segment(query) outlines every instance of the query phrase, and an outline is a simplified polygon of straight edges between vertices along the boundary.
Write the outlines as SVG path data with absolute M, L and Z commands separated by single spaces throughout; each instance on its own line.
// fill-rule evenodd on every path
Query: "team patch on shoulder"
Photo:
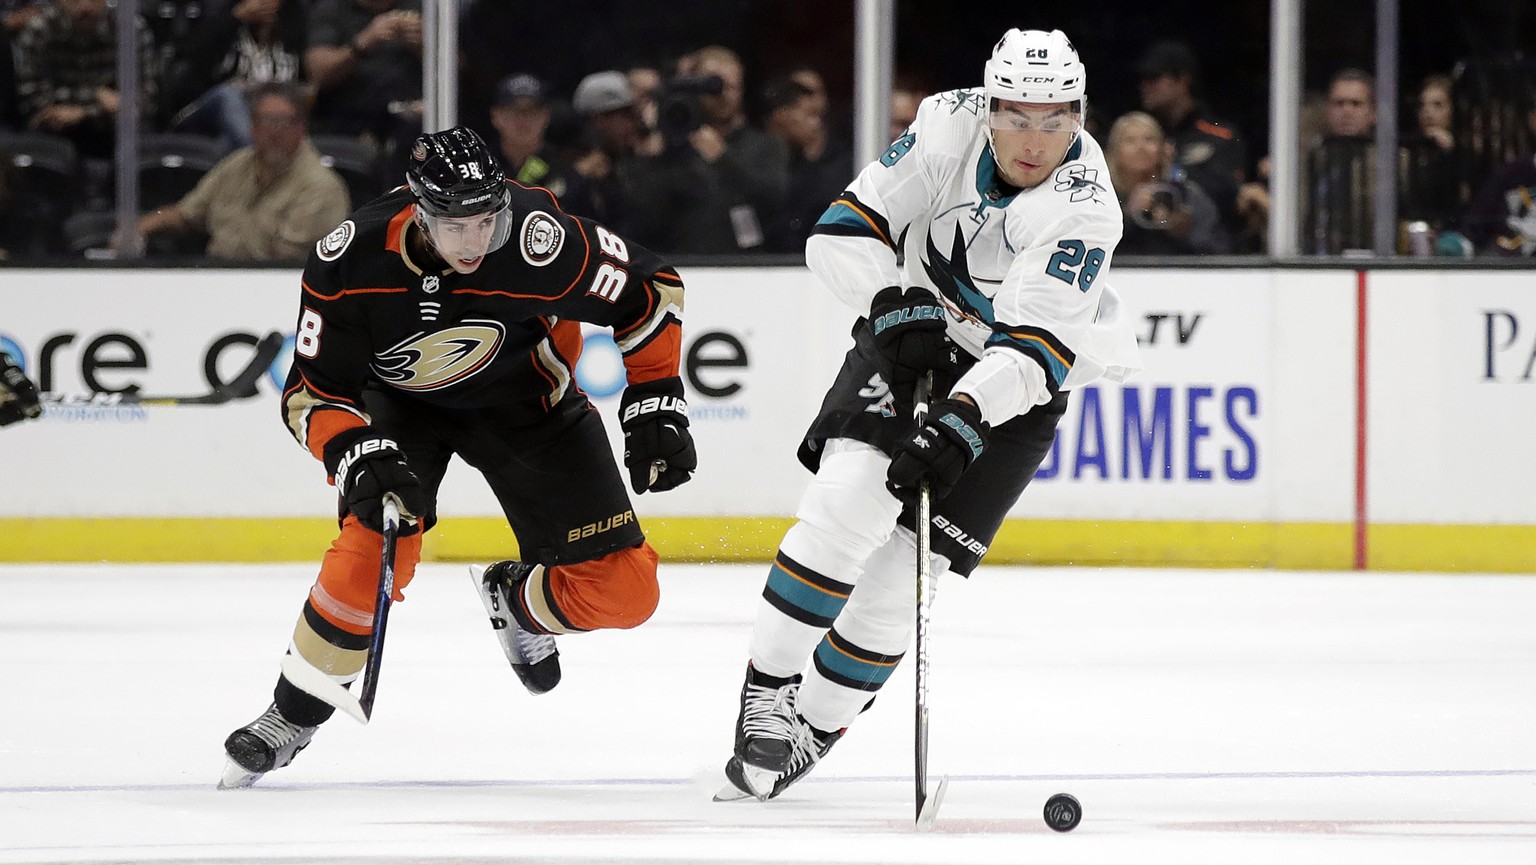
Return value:
M 1100 198 L 1100 193 L 1104 193 L 1107 199 L 1110 195 L 1099 181 L 1097 169 L 1087 167 L 1079 163 L 1071 163 L 1058 169 L 1054 177 L 1054 191 L 1068 194 L 1071 202 L 1090 200 L 1100 204 L 1105 203 Z
M 530 264 L 536 266 L 545 266 L 558 255 L 563 245 L 565 231 L 551 215 L 542 211 L 533 211 L 526 216 L 522 224 L 519 242 L 523 258 Z
M 346 220 L 331 232 L 319 240 L 316 245 L 316 252 L 320 259 L 326 261 L 335 261 L 346 249 L 356 234 L 355 225 L 351 220 Z

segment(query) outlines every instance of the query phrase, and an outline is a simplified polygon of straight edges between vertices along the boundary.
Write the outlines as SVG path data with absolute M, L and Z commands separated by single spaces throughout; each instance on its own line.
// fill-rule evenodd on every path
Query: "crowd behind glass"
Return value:
M 347 211 L 400 183 L 405 150 L 422 128 L 421 0 L 145 0 L 139 24 L 139 238 L 148 257 L 204 257 L 241 261 L 295 261 Z M 849 117 L 832 108 L 821 70 L 789 60 L 749 74 L 733 45 L 708 45 L 650 64 L 586 70 L 570 88 L 521 72 L 479 81 L 476 51 L 498 51 L 496 3 L 468 3 L 462 42 L 460 118 L 498 146 L 509 177 L 553 191 L 567 211 L 596 218 L 667 255 L 797 254 L 820 213 L 854 175 Z M 10 58 L 0 64 L 0 252 L 8 262 L 119 257 L 129 237 L 116 223 L 114 154 L 118 100 L 116 17 L 107 0 L 1 0 Z M 1536 65 L 1518 56 L 1475 57 L 1420 82 L 1403 82 L 1398 159 L 1398 254 L 1424 256 L 1531 256 L 1536 244 Z M 1140 108 L 1110 119 L 1089 111 L 1088 128 L 1104 145 L 1127 227 L 1120 255 L 1264 254 L 1268 235 L 1269 157 L 1251 152 L 1242 132 L 1203 102 L 1200 61 L 1185 43 L 1157 41 L 1135 59 Z M 1369 253 L 1373 231 L 1375 82 L 1365 70 L 1335 69 L 1325 92 L 1307 94 L 1301 113 L 1302 251 L 1322 255 Z M 931 87 L 898 60 L 890 136 L 898 137 Z

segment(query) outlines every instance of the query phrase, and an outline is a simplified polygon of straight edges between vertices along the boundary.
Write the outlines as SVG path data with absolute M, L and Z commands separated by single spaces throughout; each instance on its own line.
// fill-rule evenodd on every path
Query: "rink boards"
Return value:
M 1509 571 L 1536 571 L 1536 465 L 1528 443 L 1536 418 L 1536 298 L 1529 273 L 1511 270 L 1121 269 L 1112 281 L 1137 318 L 1145 373 L 1124 385 L 1101 385 L 1076 392 L 1052 453 L 994 545 L 989 561 Z M 10 270 L 0 272 L 0 346 L 21 357 L 29 374 L 58 396 L 41 422 L 0 429 L 0 561 L 314 560 L 334 532 L 334 497 L 318 464 L 287 435 L 276 396 L 291 354 L 280 357 L 257 397 L 214 408 L 141 408 L 81 395 L 136 385 L 146 394 L 197 394 L 241 367 L 251 339 L 273 329 L 292 334 L 299 294 L 296 272 L 281 270 Z M 683 268 L 687 291 L 684 371 L 702 467 L 692 483 L 666 495 L 637 497 L 636 510 L 663 557 L 750 561 L 770 556 L 808 476 L 793 458 L 796 445 L 848 345 L 851 316 L 801 268 Z M 428 557 L 485 559 L 516 553 L 494 500 L 476 477 L 456 466 L 445 483 Z M 591 331 L 577 377 L 603 411 L 617 446 L 616 410 L 623 371 L 610 338 Z

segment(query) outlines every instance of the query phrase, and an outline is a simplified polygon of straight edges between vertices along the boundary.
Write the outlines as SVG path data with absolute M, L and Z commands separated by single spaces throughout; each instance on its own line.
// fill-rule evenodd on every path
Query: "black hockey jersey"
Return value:
M 397 389 L 428 405 L 465 409 L 526 406 L 544 411 L 576 391 L 574 369 L 582 346 L 581 322 L 612 327 L 631 384 L 678 375 L 683 285 L 676 272 L 656 255 L 590 220 L 565 214 L 547 191 L 510 182 L 513 230 L 507 245 L 487 255 L 472 274 L 460 274 L 434 258 L 423 261 L 410 191 L 402 187 L 362 207 L 315 245 L 304 270 L 294 358 L 283 393 L 282 410 L 289 431 L 318 458 L 334 434 L 368 422 L 361 395 L 369 385 Z

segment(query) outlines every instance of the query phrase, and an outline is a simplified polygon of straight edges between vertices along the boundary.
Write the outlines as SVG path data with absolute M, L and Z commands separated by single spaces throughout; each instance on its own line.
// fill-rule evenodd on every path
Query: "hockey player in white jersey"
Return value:
M 888 679 L 909 645 L 915 612 L 914 499 L 922 481 L 932 489 L 932 573 L 970 574 L 1045 456 L 1072 389 L 1105 378 L 1120 381 L 1140 367 L 1133 333 L 1107 278 L 1123 223 L 1101 147 L 1082 129 L 1086 71 L 1064 33 L 1011 30 L 1001 38 L 985 66 L 984 87 L 939 93 L 924 101 L 912 126 L 827 209 L 807 244 L 807 262 L 818 279 L 856 311 L 855 342 L 800 449 L 800 460 L 815 473 L 769 571 L 755 624 L 724 799 L 776 797 L 822 758 Z M 914 384 L 932 372 L 935 398 L 920 429 L 911 421 Z

